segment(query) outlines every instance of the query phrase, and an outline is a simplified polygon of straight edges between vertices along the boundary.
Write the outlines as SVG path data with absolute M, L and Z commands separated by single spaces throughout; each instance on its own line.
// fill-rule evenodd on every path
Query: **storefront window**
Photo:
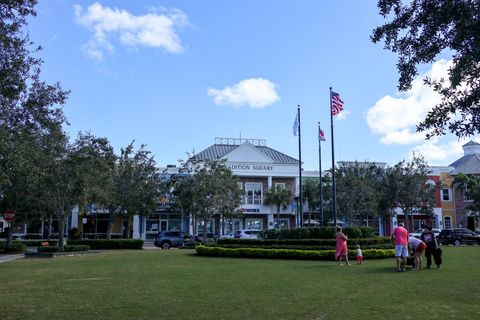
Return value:
M 277 219 L 273 220 L 275 221 L 275 227 L 280 229 L 285 228 L 289 228 L 289 220 L 287 219 Z
M 231 220 L 226 220 L 225 223 L 225 233 L 227 234 L 236 230 L 242 229 L 241 228 L 241 221 L 238 219 L 235 219 Z
M 245 228 L 247 229 L 251 229 L 262 230 L 263 228 L 263 221 L 260 219 L 246 219 L 245 224 Z
M 247 197 L 247 201 L 246 204 L 259 205 L 263 204 L 262 203 L 262 183 L 245 183 L 246 193 Z
M 160 228 L 160 224 L 158 219 L 146 219 L 146 232 L 156 232 L 160 231 L 159 226 Z
M 180 219 L 170 219 L 168 222 L 168 230 L 171 231 L 181 231 L 182 229 L 182 220 Z

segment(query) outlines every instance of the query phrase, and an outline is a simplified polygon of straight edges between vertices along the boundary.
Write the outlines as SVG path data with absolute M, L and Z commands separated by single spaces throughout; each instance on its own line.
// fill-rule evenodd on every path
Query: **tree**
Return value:
M 347 224 L 351 223 L 353 218 L 359 217 L 366 219 L 367 223 L 369 218 L 377 216 L 378 203 L 379 199 L 377 195 L 378 187 L 378 175 L 381 170 L 375 164 L 355 162 L 352 166 L 344 167 L 337 169 L 336 178 L 337 176 L 337 200 L 341 215 L 346 220 Z
M 413 223 L 413 213 L 414 209 L 423 214 L 432 215 L 435 202 L 434 197 L 435 190 L 437 185 L 430 183 L 428 176 L 429 170 L 425 161 L 422 157 L 414 155 L 412 161 L 408 162 L 404 160 L 398 163 L 393 168 L 388 168 L 386 173 L 388 181 L 387 189 L 390 194 L 388 198 L 393 202 L 388 203 L 390 208 L 399 208 L 403 211 L 405 219 L 405 223 L 407 230 L 412 231 Z
M 279 185 L 271 187 L 267 194 L 266 201 L 265 201 L 267 205 L 272 205 L 275 207 L 277 215 L 277 222 L 276 227 L 279 228 L 280 226 L 280 211 L 281 207 L 285 207 L 290 203 L 292 199 L 292 195 L 289 189 L 283 188 Z
M 305 180 L 302 186 L 302 192 L 303 196 L 307 201 L 308 199 L 308 218 L 309 224 L 311 223 L 312 215 L 312 210 L 318 210 L 320 203 L 320 198 L 319 181 L 315 179 L 305 179 Z M 319 219 L 320 221 L 320 216 Z
M 418 65 L 433 62 L 442 53 L 452 53 L 453 63 L 448 72 L 448 80 L 444 79 L 434 80 L 426 78 L 424 82 L 441 95 L 442 101 L 429 112 L 424 121 L 417 126 L 417 131 L 427 131 L 427 138 L 445 134 L 446 128 L 459 137 L 470 136 L 480 132 L 480 16 L 479 12 L 480 0 L 411 0 L 409 4 L 401 0 L 378 0 L 379 13 L 385 18 L 392 16 L 392 20 L 374 29 L 371 40 L 375 43 L 385 39 L 385 48 L 399 54 L 397 67 L 400 74 L 399 83 L 399 90 L 405 90 L 409 89 L 414 78 L 418 74 L 417 69 Z
M 191 155 L 187 161 L 180 162 L 180 173 L 183 174 L 183 178 L 178 180 L 174 185 L 175 202 L 186 212 L 190 212 L 203 221 L 203 241 L 207 241 L 207 223 L 216 216 L 235 211 L 240 206 L 241 196 L 241 191 L 238 186 L 238 179 L 226 165 L 226 160 L 207 160 L 203 161 L 196 159 L 195 155 Z
M 73 161 L 77 164 L 76 169 L 76 176 L 78 180 L 79 186 L 78 212 L 80 216 L 85 214 L 85 209 L 87 204 L 94 204 L 100 207 L 106 207 L 112 189 L 113 179 L 113 174 L 116 158 L 114 151 L 107 138 L 97 137 L 88 132 L 84 133 L 80 132 L 73 146 L 72 155 Z
M 107 235 L 108 239 L 110 236 L 113 217 L 117 215 L 122 215 L 127 222 L 127 238 L 130 238 L 130 232 L 131 220 L 134 215 L 148 216 L 154 213 L 158 206 L 159 197 L 161 193 L 160 188 L 161 182 L 156 163 L 150 151 L 145 149 L 146 146 L 142 144 L 138 150 L 134 151 L 133 141 L 125 148 L 121 148 L 121 153 L 115 166 L 113 171 L 112 186 L 108 197 L 105 201 L 105 206 L 110 214 Z
M 17 207 L 19 211 L 25 213 L 33 198 L 33 186 L 35 186 L 41 172 L 38 168 L 38 157 L 43 149 L 40 142 L 47 137 L 58 134 L 65 119 L 61 107 L 66 101 L 68 92 L 61 89 L 59 83 L 49 85 L 40 80 L 40 68 L 43 61 L 35 56 L 42 48 L 32 48 L 33 44 L 30 40 L 27 31 L 27 17 L 35 15 L 35 0 L 14 0 L 0 2 L 0 201 L 6 206 L 15 206 L 14 201 L 23 208 Z M 11 242 L 11 233 L 7 241 L 7 247 Z M 34 215 L 40 211 L 31 211 Z M 11 198 L 16 194 L 16 199 Z
M 69 218 L 74 207 L 77 205 L 82 193 L 78 172 L 79 164 L 73 155 L 73 145 L 69 143 L 68 136 L 62 132 L 57 135 L 53 136 L 49 143 L 48 152 L 45 156 L 42 163 L 45 174 L 43 179 L 45 200 L 54 213 L 58 220 L 58 233 L 59 245 L 62 251 L 65 243 L 65 226 Z

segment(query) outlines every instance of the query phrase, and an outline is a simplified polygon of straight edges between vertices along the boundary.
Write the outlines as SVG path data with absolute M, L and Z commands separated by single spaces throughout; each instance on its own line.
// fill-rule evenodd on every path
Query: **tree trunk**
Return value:
M 280 229 L 280 205 L 277 205 L 277 219 L 276 228 L 279 229 Z
M 131 225 L 130 216 L 128 216 L 126 217 L 127 221 L 127 239 L 130 239 L 131 237 L 130 233 L 130 229 Z
M 50 241 L 51 239 L 52 222 L 53 218 L 52 214 L 49 214 L 48 219 L 47 236 L 47 240 Z
M 111 213 L 109 213 L 108 223 L 107 228 L 107 233 L 106 238 L 107 240 L 111 240 L 112 224 L 113 217 Z
M 65 222 L 66 219 L 63 214 L 58 220 L 59 227 L 58 246 L 60 247 L 60 251 L 62 251 L 64 250 L 65 238 L 64 232 Z
M 207 219 L 205 218 L 204 217 L 203 233 L 203 243 L 206 243 L 207 241 Z
M 10 222 L 9 221 L 9 226 L 7 230 L 7 239 L 6 246 L 7 248 L 11 246 L 12 242 L 13 234 L 13 230 L 15 226 L 14 223 L 14 221 Z
M 311 227 L 311 211 L 309 206 L 308 217 L 308 227 Z

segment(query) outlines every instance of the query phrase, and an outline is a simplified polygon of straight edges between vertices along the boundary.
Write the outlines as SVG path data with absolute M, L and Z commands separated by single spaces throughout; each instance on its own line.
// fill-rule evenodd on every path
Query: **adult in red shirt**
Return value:
M 396 260 L 397 268 L 396 272 L 405 272 L 405 268 L 408 255 L 409 257 L 408 246 L 409 240 L 409 235 L 408 231 L 404 227 L 403 222 L 399 222 L 397 227 L 395 227 L 393 231 L 392 238 L 395 244 L 395 256 Z

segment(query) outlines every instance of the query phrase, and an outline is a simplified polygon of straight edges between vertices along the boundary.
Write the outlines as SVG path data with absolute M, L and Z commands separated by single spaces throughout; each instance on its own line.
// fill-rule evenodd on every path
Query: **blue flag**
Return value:
M 293 134 L 296 136 L 298 136 L 299 126 L 298 112 L 297 112 L 295 120 L 293 126 Z

